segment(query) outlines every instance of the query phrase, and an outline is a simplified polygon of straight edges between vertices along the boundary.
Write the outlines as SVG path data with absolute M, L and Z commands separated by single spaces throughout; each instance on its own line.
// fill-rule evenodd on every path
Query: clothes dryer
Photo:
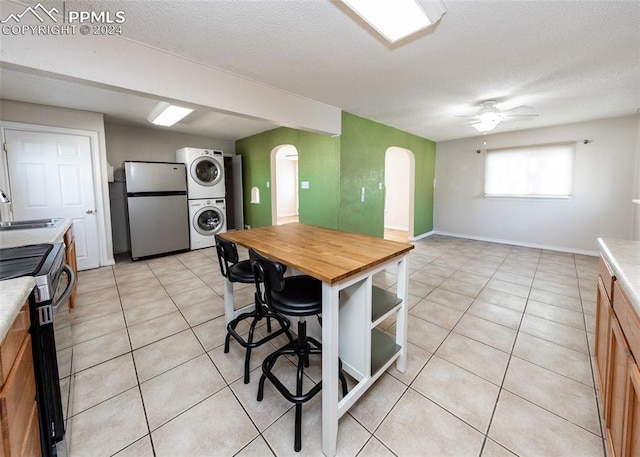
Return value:
M 226 231 L 225 199 L 200 199 L 196 200 L 189 200 L 190 240 L 191 238 L 190 246 L 192 250 L 215 246 L 215 235 Z
M 223 152 L 218 150 L 211 150 L 187 147 L 176 151 L 176 161 L 185 164 L 187 171 L 188 199 L 204 199 L 225 198 L 225 178 Z

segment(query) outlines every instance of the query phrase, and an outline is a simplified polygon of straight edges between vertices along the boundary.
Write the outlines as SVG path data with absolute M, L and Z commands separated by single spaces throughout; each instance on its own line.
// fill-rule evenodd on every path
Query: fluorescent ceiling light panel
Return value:
M 437 22 L 442 16 L 446 10 L 440 0 L 422 0 L 421 4 L 415 0 L 342 0 L 344 3 L 391 43 L 398 41 Z
M 182 119 L 193 111 L 192 109 L 171 105 L 166 102 L 160 102 L 154 109 L 147 119 L 155 125 L 168 126 L 173 125 Z

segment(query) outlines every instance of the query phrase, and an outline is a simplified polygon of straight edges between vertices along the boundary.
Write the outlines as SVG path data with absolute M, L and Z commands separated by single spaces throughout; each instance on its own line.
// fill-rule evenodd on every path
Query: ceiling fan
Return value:
M 458 115 L 457 117 L 465 117 L 475 119 L 470 122 L 473 127 L 480 132 L 487 132 L 492 130 L 501 122 L 515 120 L 531 120 L 539 115 L 535 114 L 518 114 L 528 110 L 534 110 L 529 106 L 523 105 L 507 110 L 500 110 L 496 105 L 496 100 L 489 100 L 481 102 L 479 111 L 473 116 Z

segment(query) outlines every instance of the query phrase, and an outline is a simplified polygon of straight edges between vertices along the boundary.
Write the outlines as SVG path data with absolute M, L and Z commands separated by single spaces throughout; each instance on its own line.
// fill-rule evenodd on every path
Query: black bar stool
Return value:
M 234 338 L 246 350 L 244 366 L 244 383 L 248 384 L 250 380 L 250 358 L 252 349 L 261 345 L 283 333 L 287 335 L 289 341 L 294 341 L 289 331 L 290 323 L 288 319 L 274 312 L 256 298 L 255 307 L 250 311 L 241 313 L 228 324 L 225 340 L 224 352 L 229 353 L 230 337 Z M 222 275 L 229 281 L 248 284 L 255 283 L 256 279 L 253 274 L 253 270 L 249 260 L 240 261 L 235 243 L 215 235 L 217 254 Z M 267 327 L 268 335 L 256 341 L 254 339 L 255 328 L 263 318 L 267 318 Z M 237 325 L 244 320 L 251 320 L 246 340 L 236 330 Z M 280 325 L 280 329 L 272 332 L 271 323 L 271 318 L 275 319 Z
M 264 361 L 262 367 L 263 374 L 260 379 L 257 400 L 263 400 L 264 383 L 267 378 L 287 400 L 295 404 L 295 426 L 294 449 L 297 453 L 301 448 L 301 422 L 302 404 L 313 398 L 322 389 L 322 382 L 318 383 L 307 392 L 303 394 L 303 386 L 304 368 L 309 366 L 309 354 L 322 354 L 322 347 L 320 342 L 307 335 L 306 320 L 307 316 L 319 315 L 322 311 L 322 282 L 307 275 L 298 275 L 285 278 L 283 266 L 249 248 L 249 254 L 255 277 L 264 286 L 259 298 L 276 312 L 298 317 L 298 333 L 297 338 L 268 356 Z M 291 393 L 273 373 L 272 369 L 278 358 L 287 355 L 296 356 L 298 360 L 297 366 L 296 393 Z M 347 395 L 347 384 L 339 360 L 339 372 L 343 395 Z

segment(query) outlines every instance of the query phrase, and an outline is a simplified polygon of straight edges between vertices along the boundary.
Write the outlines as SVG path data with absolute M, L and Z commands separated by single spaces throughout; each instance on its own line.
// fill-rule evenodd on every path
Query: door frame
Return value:
M 3 121 L 0 120 L 0 139 L 3 145 L 6 144 L 6 130 L 16 130 L 29 132 L 74 135 L 88 137 L 90 145 L 92 165 L 92 181 L 97 215 L 98 255 L 99 256 L 98 263 L 100 267 L 114 263 L 109 261 L 106 247 L 107 245 L 107 235 L 106 231 L 104 197 L 101 184 L 102 182 L 102 176 L 100 164 L 98 132 L 94 131 L 15 122 Z M 8 158 L 3 146 L 1 150 L 0 171 L 0 187 L 4 189 L 9 188 L 8 169 Z

